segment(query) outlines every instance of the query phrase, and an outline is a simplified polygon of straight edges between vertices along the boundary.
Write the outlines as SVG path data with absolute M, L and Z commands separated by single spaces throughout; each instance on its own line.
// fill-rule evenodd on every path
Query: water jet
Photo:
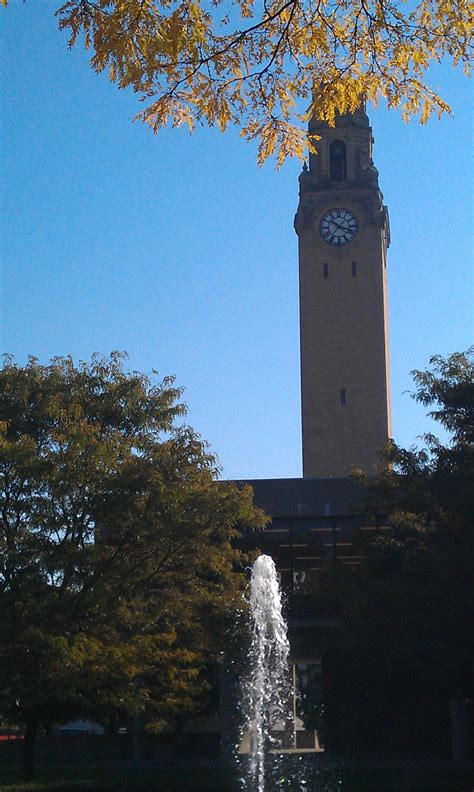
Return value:
M 303 748 L 298 746 L 298 732 L 304 731 L 304 723 L 297 715 L 296 666 L 290 662 L 290 648 L 287 625 L 282 612 L 282 600 L 277 571 L 273 559 L 267 555 L 260 555 L 254 563 L 251 574 L 250 591 L 251 642 L 248 661 L 248 672 L 242 683 L 242 708 L 244 716 L 244 727 L 239 746 L 239 754 L 247 756 L 248 762 L 244 788 L 257 792 L 278 788 L 282 760 L 285 755 L 294 754 L 320 753 L 324 750 L 320 747 L 316 732 L 312 732 L 312 744 Z M 303 779 L 301 789 L 306 788 Z

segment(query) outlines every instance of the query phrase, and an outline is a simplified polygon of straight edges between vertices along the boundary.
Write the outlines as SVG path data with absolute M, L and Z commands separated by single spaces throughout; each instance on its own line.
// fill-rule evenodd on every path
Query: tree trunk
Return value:
M 141 714 L 136 714 L 133 720 L 132 727 L 132 748 L 133 766 L 140 766 L 142 760 L 143 746 L 143 724 Z
M 36 721 L 31 720 L 25 723 L 23 762 L 23 776 L 25 780 L 29 780 L 33 779 L 35 771 L 35 749 L 37 730 L 37 725 Z

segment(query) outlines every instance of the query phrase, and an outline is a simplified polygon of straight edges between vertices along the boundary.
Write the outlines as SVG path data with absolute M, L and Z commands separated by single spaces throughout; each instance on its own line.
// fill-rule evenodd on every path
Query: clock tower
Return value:
M 353 114 L 337 117 L 335 128 L 317 120 L 310 122 L 310 133 L 318 136 L 317 154 L 312 154 L 300 177 L 300 199 L 295 221 L 299 242 L 300 325 L 303 456 L 303 477 L 347 478 L 351 466 L 356 466 L 375 476 L 383 446 L 391 434 L 389 392 L 387 313 L 386 256 L 390 240 L 388 215 L 378 183 L 378 173 L 372 161 L 372 133 L 364 107 Z

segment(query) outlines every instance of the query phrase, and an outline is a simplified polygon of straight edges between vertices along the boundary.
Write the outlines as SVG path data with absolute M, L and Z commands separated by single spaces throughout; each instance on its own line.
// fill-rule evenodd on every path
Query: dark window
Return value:
M 346 146 L 344 142 L 339 140 L 335 140 L 330 145 L 330 179 L 334 181 L 345 181 L 347 177 L 347 161 Z
M 357 275 L 357 263 L 354 261 L 352 261 L 352 277 L 356 277 Z
M 341 404 L 344 405 L 346 404 L 346 391 L 345 389 L 341 389 L 340 394 Z
M 325 279 L 328 279 L 329 271 L 328 267 L 328 263 L 324 263 L 323 266 L 323 275 Z

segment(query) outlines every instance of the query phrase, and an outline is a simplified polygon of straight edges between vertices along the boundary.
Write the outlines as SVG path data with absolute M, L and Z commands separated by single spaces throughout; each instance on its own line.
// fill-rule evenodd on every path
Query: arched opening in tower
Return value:
M 345 181 L 347 177 L 347 159 L 346 146 L 344 142 L 340 140 L 333 140 L 330 145 L 330 179 L 333 181 Z

